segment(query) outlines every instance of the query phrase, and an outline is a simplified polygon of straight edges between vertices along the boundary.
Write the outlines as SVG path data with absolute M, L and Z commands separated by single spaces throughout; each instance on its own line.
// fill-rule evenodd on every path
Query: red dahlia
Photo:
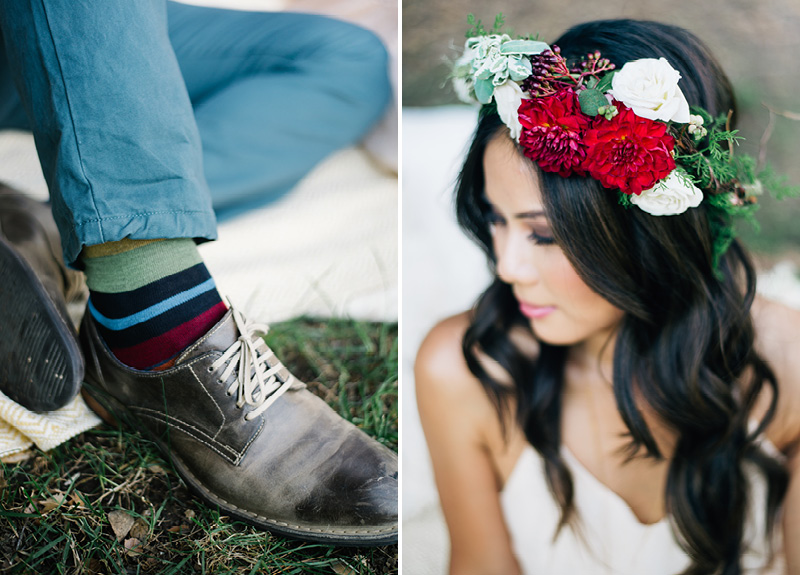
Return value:
M 537 162 L 543 171 L 555 172 L 564 177 L 574 174 L 586 175 L 582 166 L 586 156 L 586 148 L 583 142 L 584 133 L 590 124 L 590 118 L 581 112 L 578 97 L 572 89 L 565 89 L 549 97 L 523 100 L 518 112 L 522 128 L 519 140 L 527 157 Z
M 613 119 L 607 120 L 602 116 L 596 116 L 591 128 L 587 130 L 584 139 L 587 151 L 583 167 L 594 178 L 598 180 L 607 188 L 619 188 L 623 193 L 640 195 L 643 190 L 649 190 L 660 180 L 668 176 L 675 167 L 675 162 L 671 154 L 675 141 L 667 132 L 667 127 L 665 123 L 636 116 L 633 111 L 618 102 L 614 102 L 619 112 Z

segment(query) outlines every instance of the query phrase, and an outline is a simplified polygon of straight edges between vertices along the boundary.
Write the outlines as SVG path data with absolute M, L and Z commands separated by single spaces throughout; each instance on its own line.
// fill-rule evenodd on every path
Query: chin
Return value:
M 569 329 L 565 326 L 542 326 L 540 321 L 534 320 L 529 323 L 535 336 L 539 341 L 550 345 L 559 346 L 567 346 L 574 345 L 586 340 L 590 334 Z

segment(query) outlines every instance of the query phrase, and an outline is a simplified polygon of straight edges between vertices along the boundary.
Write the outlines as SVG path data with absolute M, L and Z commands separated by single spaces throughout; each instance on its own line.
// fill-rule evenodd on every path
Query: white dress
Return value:
M 676 541 L 666 517 L 656 524 L 645 525 L 639 521 L 625 501 L 591 474 L 566 447 L 562 447 L 562 454 L 573 476 L 575 509 L 580 519 L 580 533 L 566 526 L 554 542 L 553 537 L 559 516 L 559 509 L 546 484 L 543 458 L 528 444 L 522 453 L 501 493 L 501 502 L 515 552 L 525 575 L 678 575 L 689 565 L 689 560 Z M 763 505 L 766 486 L 763 477 L 753 468 L 745 471 L 750 480 L 752 509 L 748 516 L 744 540 L 749 547 L 741 563 L 746 575 L 781 575 L 783 571 L 782 553 L 778 552 L 774 561 L 769 566 Z M 780 548 L 780 526 L 774 530 L 776 548 Z

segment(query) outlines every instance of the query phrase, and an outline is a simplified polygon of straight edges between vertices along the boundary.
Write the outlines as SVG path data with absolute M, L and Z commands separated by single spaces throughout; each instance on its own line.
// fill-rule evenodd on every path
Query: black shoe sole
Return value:
M 397 525 L 382 530 L 378 529 L 335 528 L 325 529 L 289 524 L 249 512 L 234 505 L 218 497 L 206 488 L 202 484 L 171 451 L 168 445 L 140 425 L 134 415 L 117 399 L 88 382 L 84 382 L 83 389 L 118 421 L 123 422 L 128 426 L 141 432 L 147 437 L 155 441 L 165 458 L 171 462 L 176 472 L 193 491 L 210 506 L 217 509 L 223 514 L 278 535 L 309 542 L 348 547 L 367 547 L 393 545 L 398 542 Z
M 0 237 L 0 390 L 11 399 L 29 410 L 39 412 L 52 411 L 64 406 L 77 395 L 84 373 L 84 362 L 73 328 L 64 319 L 33 270 L 11 245 Z

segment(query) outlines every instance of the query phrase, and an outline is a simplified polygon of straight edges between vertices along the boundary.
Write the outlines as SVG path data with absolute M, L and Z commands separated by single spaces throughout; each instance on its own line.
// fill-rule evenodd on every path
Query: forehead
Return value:
M 490 203 L 504 211 L 523 212 L 541 210 L 542 204 L 537 173 L 530 160 L 521 155 L 512 141 L 506 135 L 498 135 L 489 142 L 484 153 L 483 161 L 485 184 L 485 193 Z

